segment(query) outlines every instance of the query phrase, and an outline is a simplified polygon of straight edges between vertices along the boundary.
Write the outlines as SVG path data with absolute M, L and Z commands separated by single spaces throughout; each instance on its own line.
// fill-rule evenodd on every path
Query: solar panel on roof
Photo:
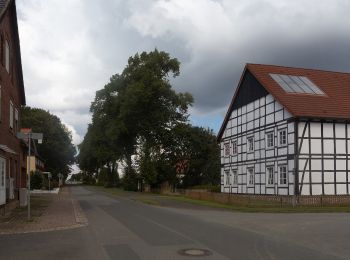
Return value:
M 310 79 L 304 76 L 295 76 L 279 74 L 269 74 L 279 85 L 284 90 L 289 93 L 303 93 L 320 95 L 324 95 L 324 92 L 317 87 Z

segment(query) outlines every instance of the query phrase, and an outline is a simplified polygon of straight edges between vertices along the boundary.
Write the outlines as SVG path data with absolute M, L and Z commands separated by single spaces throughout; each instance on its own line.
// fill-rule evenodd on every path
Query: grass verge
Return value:
M 90 188 L 110 194 L 116 196 L 128 197 L 135 201 L 138 201 L 150 205 L 162 206 L 162 201 L 167 200 L 171 200 L 205 207 L 225 209 L 234 211 L 252 213 L 337 213 L 335 212 L 350 213 L 350 206 L 321 206 L 323 207 L 297 206 L 295 207 L 287 205 L 283 205 L 282 207 L 277 204 L 271 204 L 271 202 L 267 202 L 259 201 L 250 203 L 249 205 L 229 204 L 220 203 L 212 201 L 205 200 L 193 199 L 188 197 L 176 195 L 162 195 L 149 193 L 131 192 L 116 188 L 106 188 L 99 186 L 87 186 Z

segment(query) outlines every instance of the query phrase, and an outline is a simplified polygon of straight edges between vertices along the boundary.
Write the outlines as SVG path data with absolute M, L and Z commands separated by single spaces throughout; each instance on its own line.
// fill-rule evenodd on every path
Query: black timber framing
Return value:
M 346 145 L 346 178 L 347 186 L 346 184 L 347 195 L 349 195 L 349 173 L 348 169 L 349 165 L 348 166 L 349 155 L 348 138 L 348 124 L 345 124 L 345 129 Z
M 321 178 L 322 184 L 322 195 L 325 195 L 324 184 L 324 140 L 323 142 L 324 138 L 324 129 L 323 127 L 324 123 L 325 122 L 321 121 L 321 169 L 322 173 L 321 171 L 322 177 L 321 175 L 322 180 Z
M 298 150 L 299 142 L 298 135 L 298 131 L 299 121 L 296 119 L 294 122 L 294 172 L 295 176 L 294 181 L 294 191 L 295 195 L 299 195 L 299 165 Z
M 289 142 L 290 133 L 294 136 L 294 122 L 289 119 L 284 119 L 286 114 L 285 107 L 277 108 L 276 102 L 273 98 L 270 100 L 266 100 L 265 103 L 259 105 L 250 110 L 259 118 L 252 119 L 248 119 L 244 122 L 237 119 L 240 116 L 246 115 L 250 112 L 237 109 L 237 114 L 233 116 L 230 120 L 234 120 L 237 131 L 233 132 L 233 124 L 228 124 L 225 129 L 230 134 L 220 140 L 222 144 L 230 141 L 231 145 L 236 140 L 242 140 L 237 142 L 240 151 L 228 157 L 222 156 L 223 161 L 220 165 L 224 168 L 234 168 L 241 167 L 245 165 L 249 168 L 255 165 L 259 165 L 255 172 L 256 182 L 252 185 L 248 185 L 248 176 L 246 171 L 239 171 L 240 180 L 239 185 L 229 187 L 223 184 L 223 191 L 238 194 L 273 194 L 277 195 L 283 193 L 283 195 L 290 195 L 294 190 L 295 183 L 288 177 L 286 186 L 279 186 L 278 181 L 279 166 L 285 165 L 288 169 L 287 176 L 294 172 L 294 169 L 289 169 L 287 161 L 294 160 L 294 150 L 289 149 L 289 145 L 293 145 L 293 149 L 295 141 Z M 263 179 L 264 174 L 266 176 L 266 165 L 273 163 L 276 175 L 274 187 L 266 185 L 267 179 Z M 274 147 L 269 149 L 260 146 L 261 142 L 266 142 L 266 135 L 261 136 L 260 131 L 266 132 L 274 130 Z M 255 148 L 253 152 L 243 152 L 243 146 L 247 147 L 247 143 L 243 141 L 244 136 L 255 136 L 258 132 L 258 137 L 253 139 Z M 286 130 L 287 144 L 280 146 L 278 142 L 278 132 L 283 129 Z M 260 120 L 259 126 L 255 127 L 255 123 L 251 128 L 243 128 L 243 124 L 253 123 Z M 282 113 L 282 117 L 276 123 L 277 113 Z M 267 119 L 270 114 L 273 122 L 267 124 Z M 276 156 L 283 149 L 285 150 L 285 154 Z M 288 123 L 293 123 L 293 128 L 289 130 Z M 263 124 L 261 120 L 262 115 L 260 112 L 263 107 Z M 271 192 L 273 188 L 273 193 L 267 193 L 268 189 Z M 266 109 L 269 105 L 272 109 L 270 110 Z M 270 150 L 270 155 L 265 153 Z M 259 142 L 259 148 L 255 147 Z M 263 163 L 265 167 L 261 167 Z M 223 173 L 222 178 L 225 178 Z
M 319 137 L 311 137 L 310 134 L 307 138 L 309 142 L 309 150 L 310 148 L 310 139 L 321 140 L 321 153 L 319 154 L 310 153 L 310 149 L 307 153 L 298 153 L 298 157 L 302 156 L 302 159 L 306 160 L 304 167 L 306 172 L 306 164 L 309 165 L 308 171 L 310 175 L 314 172 L 319 172 L 319 170 L 311 168 L 311 159 L 321 160 L 321 182 L 313 182 L 311 177 L 308 185 L 321 185 L 322 190 L 321 194 L 326 195 L 325 185 L 332 185 L 334 188 L 334 195 L 349 195 L 350 191 L 349 163 L 349 135 L 348 133 L 350 121 L 342 119 L 330 119 L 308 118 L 299 118 L 300 122 L 303 122 L 311 128 L 310 124 L 314 122 L 320 124 L 321 136 Z M 344 124 L 345 136 L 337 136 L 336 124 Z M 332 140 L 333 146 L 332 153 L 325 153 L 326 148 L 324 141 L 326 140 Z M 325 124 L 331 124 L 331 129 L 332 137 L 325 135 Z M 344 146 L 345 152 L 339 154 L 337 142 L 344 141 Z M 331 160 L 334 168 L 332 169 L 325 170 L 325 161 L 330 161 Z M 345 161 L 345 170 L 338 167 L 336 162 L 340 160 Z M 339 182 L 337 173 L 341 173 L 339 172 L 345 173 L 345 179 Z M 327 173 L 333 173 L 332 181 L 326 180 L 325 175 Z M 336 185 L 346 185 L 345 189 L 342 193 Z M 299 191 L 301 196 L 301 194 L 303 183 L 299 183 L 300 188 Z M 311 187 L 310 189 L 310 195 L 314 195 Z M 298 151 L 301 151 L 301 144 L 298 148 Z M 302 135 L 301 140 L 302 144 L 304 138 Z M 298 145 L 299 142 L 295 144 Z
M 305 135 L 307 128 L 309 128 L 308 132 L 309 138 L 310 136 L 310 121 L 306 121 L 304 127 L 303 132 L 301 138 L 300 144 L 296 157 L 299 162 L 299 158 L 303 143 L 305 136 Z M 304 166 L 302 177 L 300 185 L 300 189 L 298 193 L 299 194 L 303 193 L 302 192 L 302 189 L 303 185 L 304 177 L 307 165 L 310 159 L 310 151 L 309 153 L 309 158 L 307 158 L 307 159 Z M 298 143 L 299 141 L 299 137 L 296 141 Z M 310 149 L 310 144 L 309 146 L 309 151 Z M 300 170 L 298 169 L 297 169 L 298 171 Z M 297 188 L 299 188 L 298 186 Z

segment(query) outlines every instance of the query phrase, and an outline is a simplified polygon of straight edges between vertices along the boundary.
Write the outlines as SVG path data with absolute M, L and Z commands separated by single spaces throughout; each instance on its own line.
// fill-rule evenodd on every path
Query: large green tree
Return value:
M 119 159 L 125 160 L 127 164 L 124 181 L 129 189 L 135 189 L 137 177 L 133 166 L 132 156 L 142 148 L 142 155 L 146 155 L 142 162 L 151 164 L 147 157 L 150 154 L 158 160 L 164 139 L 170 130 L 179 123 L 187 121 L 187 110 L 194 100 L 189 93 L 177 93 L 172 89 L 169 79 L 171 75 L 175 77 L 179 75 L 179 61 L 166 53 L 155 50 L 148 53 L 144 52 L 129 58 L 128 64 L 121 74 L 117 74 L 111 77 L 110 82 L 102 89 L 96 92 L 95 100 L 91 103 L 92 121 L 87 134 L 82 144 L 78 160 L 91 157 L 96 159 L 94 165 L 100 168 Z M 85 149 L 90 141 L 95 139 L 94 149 L 104 152 L 87 155 L 94 148 Z M 148 170 L 142 172 L 143 177 L 151 182 L 156 178 L 148 178 L 154 173 Z M 146 167 L 140 169 L 150 169 L 150 164 Z M 160 170 L 155 173 L 160 174 Z
M 74 156 L 76 152 L 74 145 L 72 143 L 72 137 L 70 132 L 58 117 L 42 109 L 27 107 L 23 107 L 21 110 L 21 128 L 31 128 L 33 132 L 38 132 L 43 133 L 44 138 L 43 143 L 36 146 L 39 154 L 43 159 L 46 170 L 51 172 L 56 179 L 60 172 L 66 177 L 70 171 L 70 167 L 74 162 Z

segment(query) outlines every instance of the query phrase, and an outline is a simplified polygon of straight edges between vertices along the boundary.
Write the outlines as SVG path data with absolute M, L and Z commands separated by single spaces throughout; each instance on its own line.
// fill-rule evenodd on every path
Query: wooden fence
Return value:
M 185 190 L 185 196 L 190 198 L 215 202 L 240 206 L 254 206 L 267 207 L 276 206 L 280 207 L 287 206 L 313 206 L 317 207 L 324 206 L 350 206 L 350 195 L 324 195 L 302 196 L 269 195 L 250 195 L 240 194 L 218 193 L 209 192 L 205 190 Z

